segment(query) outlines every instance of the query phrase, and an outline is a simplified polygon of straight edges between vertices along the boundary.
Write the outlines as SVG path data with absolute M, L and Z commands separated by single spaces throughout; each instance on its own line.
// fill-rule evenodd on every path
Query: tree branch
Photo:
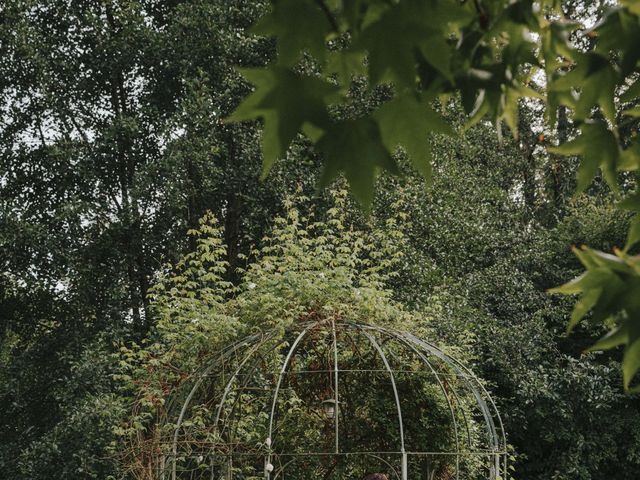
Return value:
M 337 32 L 339 31 L 339 27 L 337 22 L 331 11 L 329 9 L 324 2 L 324 0 L 315 0 L 315 2 L 325 15 L 331 26 L 334 31 Z

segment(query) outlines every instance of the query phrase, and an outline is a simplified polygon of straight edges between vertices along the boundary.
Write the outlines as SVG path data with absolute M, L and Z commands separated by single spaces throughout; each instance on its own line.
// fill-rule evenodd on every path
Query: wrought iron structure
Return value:
M 295 325 L 288 329 L 255 334 L 228 348 L 195 376 L 190 390 L 185 392 L 161 470 L 162 479 L 225 479 L 300 480 L 310 478 L 363 478 L 372 472 L 383 472 L 391 479 L 399 480 L 482 479 L 496 480 L 506 478 L 507 464 L 506 438 L 499 412 L 483 384 L 461 362 L 431 343 L 408 333 L 379 326 L 334 320 L 319 320 Z

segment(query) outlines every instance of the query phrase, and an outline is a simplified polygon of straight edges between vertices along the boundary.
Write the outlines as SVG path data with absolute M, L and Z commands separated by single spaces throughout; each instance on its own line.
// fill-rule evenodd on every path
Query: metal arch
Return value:
M 267 341 L 275 336 L 275 332 L 271 332 L 260 341 L 261 342 L 255 344 L 254 348 L 248 353 L 234 372 L 230 379 L 226 384 L 225 389 L 217 408 L 214 423 L 214 428 L 217 429 L 224 404 L 229 393 L 239 374 L 244 366 L 253 356 L 257 352 L 262 348 Z M 283 343 L 279 342 L 268 351 L 274 350 Z M 250 379 L 248 377 L 244 384 L 245 385 Z M 251 369 L 253 373 L 257 367 Z
M 454 358 L 449 356 L 436 347 L 422 340 L 410 333 L 405 334 L 419 345 L 426 349 L 431 353 L 445 362 L 455 370 L 460 373 L 467 373 L 464 375 L 472 380 L 467 382 L 473 393 L 484 417 L 492 445 L 496 451 L 500 450 L 500 439 L 496 430 L 492 415 L 483 398 L 480 392 L 473 383 L 475 382 L 482 387 L 470 370 L 462 371 L 460 362 Z M 485 393 L 487 391 L 483 389 Z
M 433 345 L 432 344 L 413 335 L 409 334 L 416 341 L 425 345 L 429 350 L 433 350 L 439 352 L 444 355 L 457 365 L 461 370 L 465 372 L 472 382 L 478 385 L 484 395 L 489 401 L 492 407 L 499 425 L 500 434 L 498 437 L 498 432 L 495 426 L 493 417 L 490 413 L 482 394 L 478 397 L 487 410 L 489 422 L 497 438 L 496 445 L 499 449 L 501 448 L 500 441 L 502 439 L 502 447 L 506 452 L 506 436 L 502 420 L 496 405 L 491 396 L 484 386 L 468 367 L 454 357 L 449 356 Z
M 335 321 L 332 320 L 331 323 L 332 327 L 334 358 L 334 390 L 335 412 L 334 416 L 335 436 L 335 452 L 339 453 L 339 389 L 338 377 L 339 373 L 338 364 L 337 338 Z
M 424 354 L 414 345 L 402 336 L 391 332 L 383 328 L 378 328 L 376 329 L 388 335 L 389 337 L 399 341 L 412 350 L 423 362 L 430 370 L 434 376 L 448 405 L 452 420 L 453 426 L 453 430 L 456 448 L 456 479 L 459 479 L 459 471 L 460 473 L 459 462 L 460 450 L 458 434 L 458 427 L 456 417 L 453 406 L 440 377 Z M 471 441 L 470 432 L 468 422 L 465 415 L 464 417 L 467 434 L 470 445 Z M 453 386 L 451 387 L 452 391 L 460 404 L 460 402 Z
M 469 421 L 465 410 L 464 405 L 454 385 L 451 385 L 451 390 L 455 398 L 457 403 L 460 407 L 460 411 L 463 417 L 465 428 L 467 435 L 467 443 L 470 448 L 473 442 L 472 442 L 470 429 L 469 426 Z M 395 335 L 397 335 L 405 342 L 422 352 L 416 347 L 422 347 L 419 345 L 416 346 L 411 338 L 407 338 L 406 332 L 396 332 Z M 456 373 L 456 377 L 463 378 L 465 382 L 469 382 L 467 378 Z M 434 370 L 430 362 L 426 360 L 427 364 Z M 438 373 L 434 374 L 439 377 Z M 448 364 L 445 362 L 446 366 Z M 455 422 L 455 416 L 454 419 Z
M 494 411 L 499 424 L 500 436 L 502 440 L 503 444 L 502 443 L 503 452 L 501 452 L 505 454 L 504 465 L 504 472 L 507 473 L 507 460 L 506 455 L 507 449 L 506 434 L 501 416 L 497 407 L 494 400 L 480 380 L 472 373 L 470 369 L 461 362 L 453 357 L 451 357 L 460 367 L 462 369 L 468 373 L 471 377 L 480 387 L 489 401 Z M 431 343 L 421 340 L 425 343 L 429 344 Z
M 453 416 L 453 405 L 448 397 L 440 376 L 431 363 L 420 349 L 409 339 L 405 338 L 404 332 L 397 332 L 382 327 L 372 326 L 371 329 L 380 331 L 386 334 L 390 337 L 402 343 L 418 355 L 423 362 L 430 370 L 436 379 L 446 399 Z M 471 444 L 471 436 L 467 418 L 462 407 L 463 405 L 454 386 L 452 384 L 451 390 L 457 402 L 461 407 L 462 414 L 465 421 L 465 428 L 469 444 Z M 457 421 L 453 417 L 454 425 L 457 431 Z
M 175 427 L 172 442 L 172 471 L 171 476 L 172 480 L 176 480 L 176 467 L 177 447 L 178 435 L 187 409 L 195 393 L 203 381 L 211 372 L 215 367 L 219 366 L 220 362 L 222 361 L 242 347 L 250 345 L 265 335 L 262 332 L 248 337 L 241 340 L 224 349 L 220 354 L 200 375 L 194 384 L 183 404 Z M 162 475 L 164 478 L 164 470 Z
M 495 469 L 492 473 L 492 478 L 500 478 L 500 467 L 507 473 L 506 440 L 506 436 L 501 418 L 494 401 L 486 389 L 473 373 L 457 359 L 449 356 L 433 345 L 407 332 L 406 334 L 417 343 L 444 361 L 457 371 L 464 371 L 469 379 L 467 383 L 471 389 L 482 412 L 489 434 L 495 457 Z M 497 417 L 500 427 L 500 435 L 498 435 L 493 417 L 483 397 L 474 385 L 474 381 L 479 386 L 484 394 L 489 400 Z M 500 464 L 500 455 L 504 455 L 504 462 L 502 466 Z
M 411 338 L 407 338 L 407 333 L 405 332 L 392 330 L 384 327 L 370 325 L 366 325 L 367 328 L 385 333 L 391 338 L 402 342 L 417 353 L 422 351 L 420 350 L 425 348 L 420 345 L 416 346 Z M 472 444 L 471 435 L 469 427 L 469 423 L 464 406 L 454 386 L 452 384 L 451 389 L 462 414 L 467 435 L 467 440 L 470 447 Z M 421 356 L 436 378 L 443 389 L 443 394 L 452 408 L 452 406 L 444 390 L 444 388 L 438 374 L 423 353 Z M 456 374 L 456 376 L 463 378 L 467 383 L 468 381 L 465 375 Z M 354 323 L 345 323 L 345 325 L 358 326 Z M 456 421 L 455 416 L 453 417 L 454 425 Z M 445 364 L 449 364 L 445 360 Z
M 319 324 L 318 322 L 311 324 L 302 330 L 295 340 L 290 349 L 282 366 L 274 392 L 269 421 L 268 437 L 267 439 L 268 455 L 266 461 L 267 465 L 271 463 L 272 453 L 272 439 L 275 410 L 282 381 L 282 380 L 292 357 L 296 350 L 299 343 L 306 335 L 311 328 Z M 270 480 L 270 473 L 265 466 L 265 479 Z
M 393 371 L 390 366 L 384 353 L 374 337 L 368 333 L 365 329 L 360 326 L 361 331 L 367 338 L 380 356 L 385 366 L 389 373 L 397 409 L 400 433 L 402 460 L 401 467 L 402 475 L 402 480 L 408 480 L 407 463 L 407 457 L 405 449 L 404 429 L 401 405 Z
M 475 381 L 480 387 L 489 401 L 493 409 L 495 414 L 498 421 L 500 433 L 503 443 L 503 447 L 506 452 L 507 445 L 506 438 L 506 434 L 501 416 L 497 407 L 494 400 L 480 380 L 474 375 L 472 373 L 469 368 L 456 359 L 454 359 L 464 371 L 468 372 L 472 377 L 473 381 Z

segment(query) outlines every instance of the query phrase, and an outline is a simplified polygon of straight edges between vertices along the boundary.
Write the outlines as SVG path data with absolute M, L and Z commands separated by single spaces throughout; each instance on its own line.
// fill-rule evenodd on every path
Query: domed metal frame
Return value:
M 274 448 L 279 438 L 274 438 L 278 399 L 285 375 L 309 373 L 302 371 L 292 371 L 291 366 L 300 346 L 311 332 L 323 330 L 332 337 L 333 359 L 331 378 L 334 396 L 330 399 L 337 406 L 341 404 L 340 377 L 348 372 L 373 373 L 385 372 L 389 377 L 396 407 L 400 442 L 397 451 L 343 451 L 340 444 L 340 416 L 336 413 L 334 421 L 335 447 L 331 455 L 350 457 L 361 455 L 376 458 L 386 464 L 384 456 L 398 455 L 400 469 L 388 464 L 393 478 L 400 480 L 416 479 L 409 470 L 409 457 L 451 455 L 455 460 L 455 479 L 460 480 L 460 461 L 462 457 L 481 456 L 487 463 L 485 479 L 496 480 L 507 478 L 508 459 L 506 437 L 502 421 L 495 403 L 482 383 L 463 363 L 433 344 L 410 333 L 381 326 L 345 321 L 319 320 L 294 325 L 286 331 L 293 336 L 288 339 L 278 331 L 260 332 L 228 347 L 206 367 L 194 376 L 194 382 L 185 399 L 179 412 L 169 450 L 163 460 L 160 475 L 162 479 L 178 480 L 183 478 L 177 468 L 177 459 L 185 455 L 178 450 L 181 446 L 180 436 L 187 413 L 196 394 L 207 378 L 220 374 L 224 364 L 232 359 L 236 366 L 228 378 L 220 399 L 216 404 L 214 430 L 225 429 L 221 419 L 225 403 L 245 368 L 258 369 L 256 358 L 265 347 L 270 351 L 284 349 L 283 360 L 277 372 L 272 372 L 277 379 L 271 395 L 268 423 L 268 434 L 260 451 L 264 459 L 263 480 L 284 480 L 286 468 L 297 458 L 328 454 L 314 451 L 296 452 L 276 452 Z M 396 342 L 420 359 L 425 373 L 433 375 L 450 411 L 455 445 L 455 451 L 424 451 L 407 449 L 405 443 L 405 425 L 401 402 L 396 382 L 401 369 L 393 368 L 383 346 L 384 342 Z M 380 370 L 354 370 L 342 369 L 339 360 L 338 334 L 344 331 L 355 332 L 363 336 L 377 353 L 384 368 Z M 470 412 L 466 414 L 459 390 L 449 381 L 450 377 L 456 377 L 468 390 L 480 415 L 475 415 L 484 426 L 478 440 L 472 441 Z M 234 478 L 232 467 L 234 453 L 231 447 L 224 457 L 229 466 L 225 479 L 230 480 Z M 461 447 L 461 436 L 468 438 L 467 448 Z M 217 479 L 212 466 L 210 479 Z M 456 410 L 462 412 L 460 425 Z M 485 448 L 468 448 L 475 444 Z M 216 455 L 212 449 L 211 457 Z

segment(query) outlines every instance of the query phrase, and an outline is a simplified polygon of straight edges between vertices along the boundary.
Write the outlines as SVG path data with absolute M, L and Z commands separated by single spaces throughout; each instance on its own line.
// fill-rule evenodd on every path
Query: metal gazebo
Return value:
M 292 324 L 289 328 L 257 333 L 229 347 L 196 374 L 190 390 L 184 393 L 160 471 L 162 480 L 226 480 L 362 479 L 372 473 L 384 473 L 390 479 L 405 480 L 484 479 L 497 480 L 507 478 L 507 446 L 502 422 L 495 404 L 481 382 L 457 359 L 429 342 L 409 333 L 380 326 L 333 319 Z

